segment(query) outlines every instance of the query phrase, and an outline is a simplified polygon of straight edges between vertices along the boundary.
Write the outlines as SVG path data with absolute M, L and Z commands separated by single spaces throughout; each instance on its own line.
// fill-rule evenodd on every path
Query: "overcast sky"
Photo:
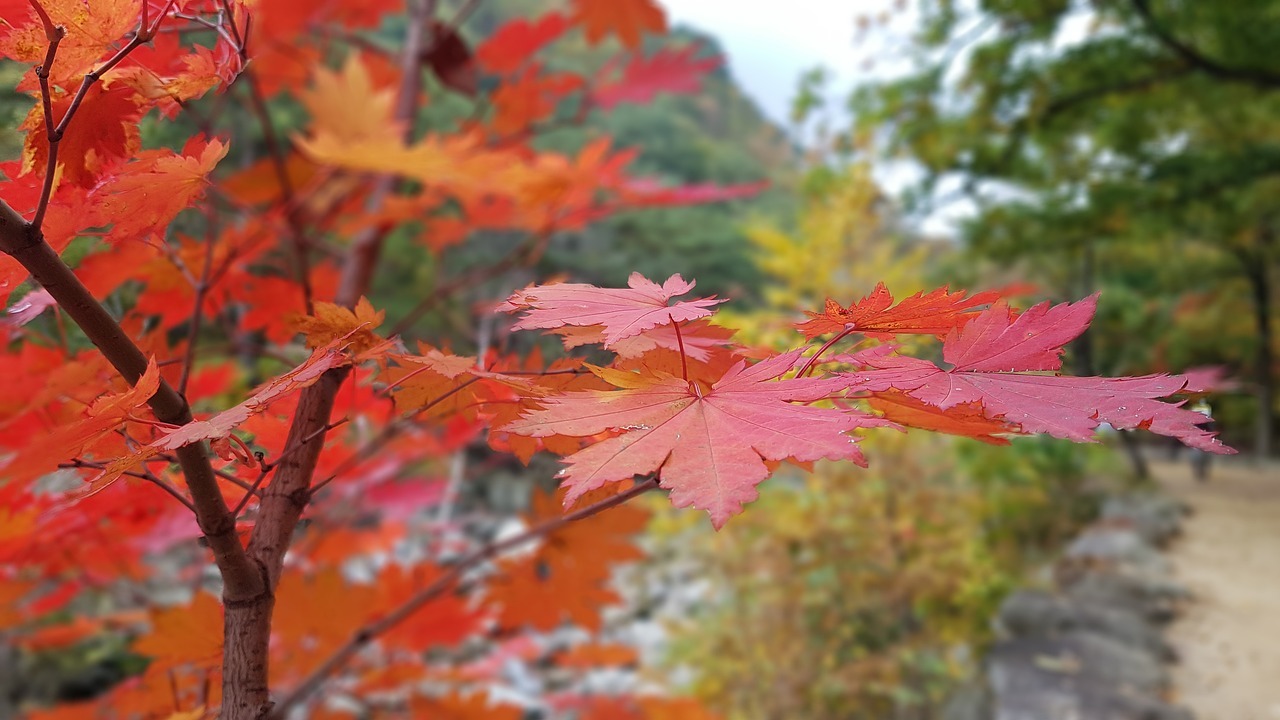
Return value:
M 888 59 L 877 46 L 884 43 L 885 33 L 858 33 L 855 18 L 858 13 L 877 13 L 893 6 L 890 0 L 672 0 L 662 0 L 673 22 L 688 24 L 717 37 L 724 47 L 730 71 L 738 82 L 761 106 L 773 121 L 786 125 L 790 106 L 801 73 L 819 65 L 831 71 L 831 90 L 841 99 L 856 82 L 870 76 L 883 76 Z M 878 57 L 876 65 L 868 68 L 865 60 Z

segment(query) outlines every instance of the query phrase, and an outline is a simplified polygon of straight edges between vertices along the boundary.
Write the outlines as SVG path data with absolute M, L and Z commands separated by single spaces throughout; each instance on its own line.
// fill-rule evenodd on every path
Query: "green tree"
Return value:
M 926 4 L 919 22 L 920 67 L 908 77 L 862 89 L 853 98 L 862 131 L 888 127 L 885 146 L 891 154 L 920 162 L 929 173 L 919 198 L 937 198 L 941 180 L 958 181 L 979 209 L 963 233 L 975 252 L 1029 268 L 1058 295 L 1077 294 L 1103 288 L 1128 288 L 1128 292 L 1104 293 L 1099 325 L 1078 350 L 1078 372 L 1157 369 L 1168 358 L 1225 363 L 1249 371 L 1256 394 L 1255 447 L 1262 455 L 1270 452 L 1276 429 L 1275 289 L 1277 259 L 1274 177 L 1280 168 L 1275 137 L 1280 69 L 1274 54 L 1280 3 L 1189 3 L 1155 0 L 1064 2 L 1017 0 L 983 3 L 975 14 L 948 0 Z M 1252 320 L 1248 338 L 1235 338 L 1223 333 L 1200 339 L 1204 347 L 1159 356 L 1134 350 L 1168 348 L 1158 334 L 1165 326 L 1154 319 L 1173 312 L 1186 292 L 1247 303 Z M 1147 298 L 1145 318 L 1119 309 L 1135 292 Z

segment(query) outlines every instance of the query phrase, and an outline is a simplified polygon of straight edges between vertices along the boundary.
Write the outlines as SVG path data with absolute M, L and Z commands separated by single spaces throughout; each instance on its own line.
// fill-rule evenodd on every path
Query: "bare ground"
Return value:
M 1174 670 L 1176 701 L 1194 710 L 1198 720 L 1280 720 L 1280 468 L 1273 464 L 1265 468 L 1234 459 L 1216 462 L 1207 483 L 1193 481 L 1188 463 L 1154 462 L 1152 470 L 1166 490 L 1191 505 L 1194 514 L 1185 522 L 1184 535 L 1170 549 L 1176 578 L 1190 589 L 1195 596 L 1169 634 L 1182 659 Z

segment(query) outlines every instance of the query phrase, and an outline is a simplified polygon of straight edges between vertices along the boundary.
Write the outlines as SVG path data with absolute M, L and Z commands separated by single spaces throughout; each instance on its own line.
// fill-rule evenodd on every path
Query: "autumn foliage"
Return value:
M 624 210 L 738 199 L 760 186 L 670 186 L 629 173 L 635 153 L 598 136 L 570 155 L 538 148 L 542 132 L 663 93 L 691 93 L 719 62 L 694 46 L 646 45 L 667 30 L 664 12 L 650 0 L 578 0 L 543 16 L 513 20 L 483 39 L 462 32 L 466 6 L 453 18 L 430 1 L 242 2 L 238 0 L 2 0 L 0 55 L 30 66 L 19 87 L 33 98 L 21 160 L 0 164 L 0 295 L 10 304 L 0 375 L 0 625 L 5 641 L 33 650 L 67 646 L 98 633 L 127 633 L 146 669 L 92 702 L 31 711 L 30 717 L 277 718 L 304 706 L 311 717 L 519 717 L 520 709 L 492 695 L 510 657 L 576 670 L 634 664 L 631 651 L 596 638 L 567 648 L 529 634 L 570 624 L 599 634 L 602 608 L 619 600 L 608 581 L 614 564 L 635 559 L 646 512 L 626 501 L 661 488 L 675 506 L 705 509 L 716 528 L 731 520 L 780 465 L 844 459 L 863 465 L 859 434 L 917 428 L 1000 442 L 1009 434 L 1042 433 L 1087 442 L 1098 425 L 1149 429 L 1211 452 L 1226 452 L 1193 412 L 1162 400 L 1186 390 L 1185 377 L 1071 378 L 1058 375 L 1063 348 L 1089 326 L 1095 299 L 1014 310 L 997 294 L 939 290 L 896 300 L 882 284 L 864 298 L 837 298 L 799 324 L 794 350 L 777 355 L 739 344 L 714 318 L 724 298 L 698 296 L 693 280 L 632 276 L 627 289 L 556 281 L 517 289 L 552 237 Z M 438 259 L 496 231 L 522 238 L 507 254 L 425 288 L 413 316 L 393 318 L 371 303 L 389 234 L 401 232 Z M 456 513 L 460 485 L 508 455 L 527 463 L 540 450 L 564 456 L 559 489 L 535 492 L 514 534 Z M 543 708 L 584 718 L 710 718 L 692 702 L 654 696 L 597 696 L 570 684 L 548 692 Z M 418 317 L 487 282 L 507 285 L 475 314 L 500 325 L 468 355 L 454 338 L 411 333 Z M 614 44 L 616 56 L 590 77 L 548 67 L 539 53 L 566 40 Z M 447 129 L 422 130 L 421 111 L 435 96 L 461 95 L 474 109 Z M 903 333 L 938 337 L 944 364 L 902 354 L 892 340 Z M 140 587 L 162 581 L 196 589 L 183 604 L 152 606 Z M 389 49 L 360 35 L 392 16 L 408 15 L 398 47 Z M 145 125 L 194 130 L 174 147 L 143 147 Z M 283 126 L 272 102 L 289 102 L 305 119 L 296 131 Z M 509 330 L 543 330 L 555 344 L 509 337 Z M 114 598 L 85 615 L 81 597 Z M 75 243 L 74 272 L 58 258 Z

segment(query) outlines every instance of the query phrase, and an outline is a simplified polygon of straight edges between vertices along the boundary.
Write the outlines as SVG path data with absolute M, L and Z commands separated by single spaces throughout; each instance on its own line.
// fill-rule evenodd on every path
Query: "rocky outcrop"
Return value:
M 1193 720 L 1191 712 L 1168 703 L 1170 679 L 1167 666 L 1177 658 L 1162 636 L 1163 625 L 1174 617 L 1187 592 L 1171 580 L 1168 563 L 1159 549 L 1177 534 L 1184 506 L 1163 496 L 1143 493 L 1114 498 L 1105 503 L 1100 518 L 1071 543 L 1055 567 L 1050 589 L 1022 589 L 1005 598 L 995 621 L 999 639 L 988 651 L 983 680 L 959 694 L 946 716 L 947 720 Z

